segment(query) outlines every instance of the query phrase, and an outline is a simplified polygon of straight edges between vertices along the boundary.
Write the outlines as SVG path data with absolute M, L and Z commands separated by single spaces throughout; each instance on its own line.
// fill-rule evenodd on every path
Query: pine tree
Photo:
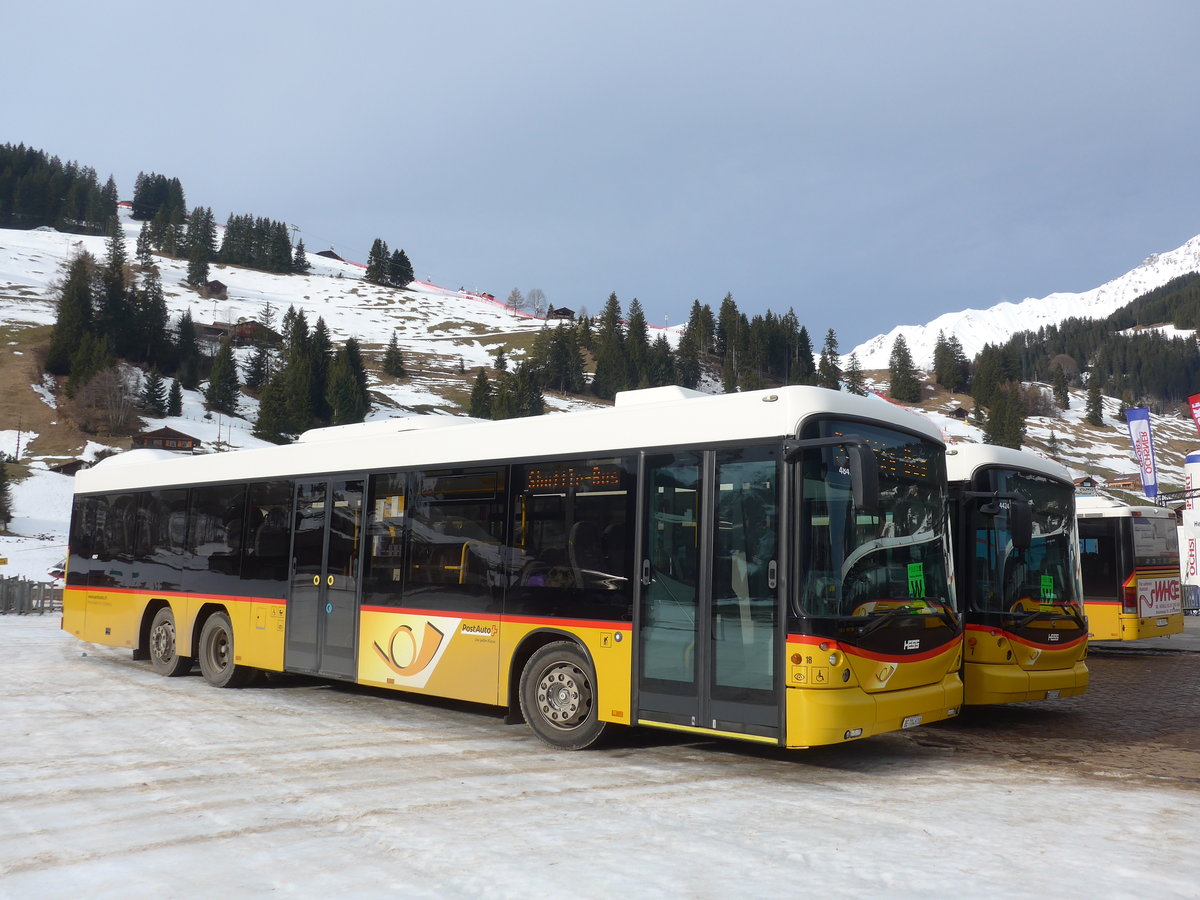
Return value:
M 1101 380 L 1098 372 L 1094 367 L 1089 378 L 1086 404 L 1085 421 L 1094 427 L 1100 427 L 1104 426 L 1103 413 L 1103 406 L 1101 388 Z
M 627 372 L 626 383 L 633 388 L 642 388 L 650 386 L 650 348 L 648 328 L 643 308 L 636 296 L 630 303 L 625 335 L 625 355 L 627 363 Z
M 365 417 L 367 409 L 364 393 L 359 382 L 352 353 L 345 346 L 333 356 L 329 369 L 326 401 L 331 411 L 331 424 L 340 425 L 362 422 Z
M 403 378 L 407 375 L 403 360 L 403 356 L 398 344 L 397 334 L 393 330 L 383 358 L 382 367 L 384 374 L 394 378 Z
M 246 387 L 255 391 L 261 390 L 271 376 L 270 352 L 264 342 L 255 347 L 248 361 L 244 371 L 243 382 Z
M 74 398 L 80 389 L 89 383 L 96 375 L 114 366 L 116 361 L 111 340 L 108 336 L 93 332 L 88 332 L 83 335 L 70 360 L 70 375 L 65 386 L 65 393 L 70 398 Z
M 621 307 L 616 294 L 611 293 L 600 317 L 594 342 L 595 372 L 591 387 L 594 394 L 603 399 L 613 399 L 617 392 L 625 390 L 628 386 L 627 379 L 628 370 L 624 350 L 624 336 L 621 323 Z
M 388 249 L 386 243 L 376 237 L 368 254 L 366 269 L 363 278 L 369 282 L 382 285 L 386 283 L 388 270 Z
M 297 243 L 292 260 L 292 272 L 298 274 L 307 274 L 311 269 L 311 265 L 307 258 L 307 253 L 305 249 L 303 239 L 300 239 Z
M 895 400 L 905 403 L 919 403 L 921 399 L 921 385 L 903 334 L 898 334 L 894 342 L 889 362 L 890 376 L 890 396 Z
M 182 416 L 182 391 L 179 379 L 175 378 L 172 382 L 168 395 L 166 411 L 167 416 L 174 417 Z
M 152 369 L 145 379 L 142 394 L 142 404 L 148 415 L 158 418 L 164 417 L 167 410 L 167 392 L 164 382 L 156 369 Z
M 391 254 L 388 261 L 386 276 L 388 284 L 394 287 L 401 288 L 405 287 L 414 280 L 414 271 L 412 265 L 403 249 L 398 249 Z
M 176 345 L 176 354 L 177 376 L 182 383 L 182 387 L 191 390 L 197 389 L 200 379 L 200 353 L 190 309 L 180 315 Z
M 494 369 L 499 372 L 507 372 L 508 364 L 505 351 L 506 349 L 504 345 L 500 345 L 495 352 L 495 356 Z
M 947 339 L 948 355 L 948 381 L 945 385 L 948 390 L 957 393 L 965 392 L 969 385 L 971 367 L 959 340 L 954 334 Z
M 69 375 L 71 358 L 77 349 L 85 333 L 90 331 L 93 318 L 93 298 L 95 293 L 94 274 L 96 266 L 95 259 L 85 252 L 72 259 L 69 263 L 65 282 L 58 303 L 57 318 L 50 340 L 44 365 L 47 371 L 55 375 Z
M 849 358 L 845 376 L 847 392 L 861 396 L 866 396 L 868 393 L 865 382 L 864 374 L 856 354 L 852 352 Z
M 319 420 L 329 422 L 332 412 L 327 397 L 329 370 L 333 354 L 332 343 L 323 317 L 319 317 L 311 335 L 307 353 L 310 369 L 310 402 L 312 413 Z
M 469 412 L 470 417 L 482 419 L 492 419 L 492 390 L 484 368 L 480 366 L 472 388 Z
M 793 366 L 788 380 L 788 384 L 817 384 L 816 364 L 811 339 L 805 326 L 800 326 L 797 339 Z
M 137 339 L 136 351 L 130 358 L 156 366 L 163 366 L 169 361 L 173 350 L 168 336 L 169 314 L 158 268 L 153 264 L 143 269 L 141 289 L 135 293 L 135 331 Z
M 198 244 L 189 249 L 186 283 L 193 287 L 199 287 L 209 282 L 209 261 L 202 246 Z
M 698 338 L 690 326 L 684 332 L 680 339 L 675 356 L 675 368 L 677 372 L 680 385 L 692 389 L 698 387 L 701 375 L 698 345 Z
M 278 375 L 269 381 L 264 388 L 260 399 L 258 415 L 253 430 L 255 436 L 278 444 L 287 443 L 290 439 L 289 434 L 294 433 L 288 420 L 286 391 L 287 389 L 283 378 Z
M 214 359 L 207 388 L 205 392 L 206 405 L 210 410 L 229 415 L 237 415 L 237 400 L 239 392 L 239 383 L 230 340 L 226 338 L 222 342 Z
M 817 385 L 839 391 L 842 374 L 839 363 L 838 342 L 834 329 L 830 328 L 826 335 L 816 373 Z
M 153 245 L 151 239 L 150 227 L 148 222 L 144 222 L 139 232 L 136 245 L 136 258 L 139 264 L 143 267 L 150 267 L 155 265 L 154 257 L 152 253 Z
M 1054 399 L 1059 408 L 1065 410 L 1069 409 L 1069 394 L 1067 377 L 1061 365 L 1056 365 L 1052 377 L 1052 386 Z
M 1061 444 L 1055 432 L 1051 430 L 1047 443 L 1047 453 L 1052 459 L 1059 460 L 1061 455 Z
M 96 326 L 99 332 L 110 337 L 117 355 L 126 358 L 137 355 L 135 349 L 138 345 L 137 323 L 132 313 L 133 308 L 126 280 L 128 262 L 123 232 L 115 214 L 109 222 L 105 264 L 101 273 L 101 290 L 96 318 Z
M 674 384 L 677 379 L 676 375 L 675 360 L 665 334 L 659 333 L 651 347 L 649 379 L 650 386 L 662 386 Z
M 1025 413 L 1019 385 L 1012 383 L 996 391 L 988 414 L 984 437 L 985 443 L 1019 449 L 1025 441 Z

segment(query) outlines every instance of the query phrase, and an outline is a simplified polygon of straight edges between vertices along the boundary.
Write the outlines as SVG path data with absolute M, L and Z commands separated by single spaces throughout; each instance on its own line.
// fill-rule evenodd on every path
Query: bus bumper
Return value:
M 950 673 L 941 682 L 891 691 L 868 693 L 857 687 L 830 689 L 791 687 L 787 689 L 787 723 L 785 746 L 795 748 L 833 744 L 944 720 L 956 716 L 962 705 L 963 685 L 957 673 Z
M 1086 691 L 1089 675 L 1086 663 L 1081 659 L 1070 668 L 1039 670 L 1025 670 L 1013 664 L 991 664 L 966 663 L 964 669 L 964 701 L 966 705 L 989 705 L 1070 697 L 1082 694 Z

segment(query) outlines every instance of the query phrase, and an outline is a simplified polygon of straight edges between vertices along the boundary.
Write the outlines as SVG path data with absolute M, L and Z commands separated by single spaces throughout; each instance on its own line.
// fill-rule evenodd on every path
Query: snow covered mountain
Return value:
M 896 336 L 903 335 L 916 365 L 921 368 L 930 369 L 938 332 L 956 336 L 968 358 L 974 358 L 986 344 L 1001 343 L 1017 332 L 1059 323 L 1069 318 L 1095 319 L 1102 318 L 1177 277 L 1200 270 L 1200 235 L 1174 250 L 1152 255 L 1131 271 L 1096 288 L 1082 293 L 1055 293 L 1041 299 L 1029 298 L 1019 303 L 1003 302 L 984 310 L 971 309 L 944 314 L 924 325 L 900 325 L 857 346 L 853 351 L 864 369 L 887 369 Z

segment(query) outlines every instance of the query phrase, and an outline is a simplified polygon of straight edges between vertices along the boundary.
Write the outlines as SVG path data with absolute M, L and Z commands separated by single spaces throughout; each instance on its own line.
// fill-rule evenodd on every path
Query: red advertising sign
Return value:
M 1200 394 L 1193 394 L 1188 399 L 1189 405 L 1193 418 L 1199 432 L 1200 430 Z

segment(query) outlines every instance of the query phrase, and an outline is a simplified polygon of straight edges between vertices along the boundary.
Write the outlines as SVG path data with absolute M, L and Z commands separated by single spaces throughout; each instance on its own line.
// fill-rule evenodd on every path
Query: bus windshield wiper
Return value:
M 1025 627 L 1043 615 L 1044 610 L 1038 609 L 1023 616 L 1015 623 L 1015 627 Z M 1009 613 L 1009 615 L 1018 615 L 1015 613 Z
M 909 606 L 903 606 L 891 609 L 873 619 L 859 628 L 859 637 L 864 637 L 877 630 L 894 619 L 901 613 L 910 612 L 917 608 Z
M 1085 622 L 1083 618 L 1076 610 L 1073 604 L 1069 606 L 1065 605 L 1060 609 L 1049 610 L 1037 609 L 1023 616 L 1014 623 L 1014 627 L 1023 628 L 1039 618 L 1052 618 L 1064 616 L 1071 618 L 1081 629 L 1085 627 Z M 1015 616 L 1019 614 L 1010 612 L 1009 615 Z

